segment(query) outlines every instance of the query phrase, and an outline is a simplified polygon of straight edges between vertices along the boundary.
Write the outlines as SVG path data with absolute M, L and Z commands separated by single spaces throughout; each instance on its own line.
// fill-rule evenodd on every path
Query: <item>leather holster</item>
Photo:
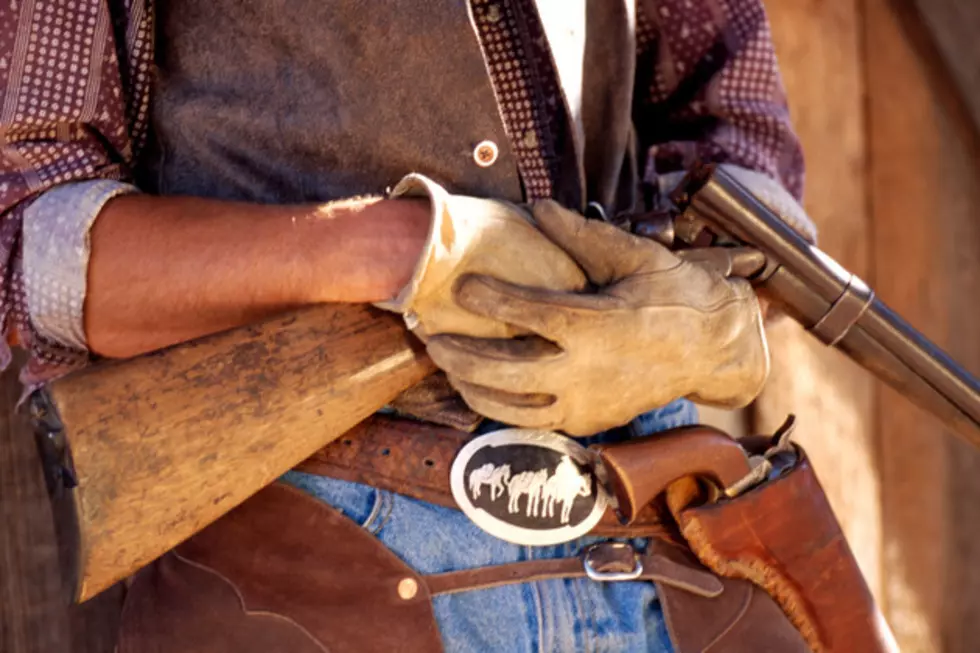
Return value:
M 747 579 L 773 597 L 815 653 L 848 653 L 855 650 L 867 653 L 898 652 L 896 642 L 869 589 L 824 492 L 803 449 L 794 445 L 797 453 L 796 462 L 779 475 L 731 499 L 705 502 L 704 486 L 690 476 L 670 485 L 665 496 L 683 537 L 700 561 L 723 577 Z M 762 455 L 764 439 L 747 438 L 741 441 L 747 452 Z

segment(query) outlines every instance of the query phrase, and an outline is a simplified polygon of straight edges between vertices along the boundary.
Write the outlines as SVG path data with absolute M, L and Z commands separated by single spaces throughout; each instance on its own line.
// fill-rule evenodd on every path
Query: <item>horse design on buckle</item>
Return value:
M 593 471 L 588 450 L 569 438 L 552 432 L 526 429 L 506 429 L 475 438 L 460 450 L 451 468 L 451 490 L 461 510 L 482 529 L 497 537 L 518 544 L 543 546 L 561 543 L 575 539 L 589 532 L 601 518 L 609 502 L 609 497 Z

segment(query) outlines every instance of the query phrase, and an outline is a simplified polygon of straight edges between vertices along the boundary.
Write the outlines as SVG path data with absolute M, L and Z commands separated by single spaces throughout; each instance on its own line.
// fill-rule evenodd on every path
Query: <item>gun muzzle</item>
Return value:
M 773 212 L 721 168 L 709 165 L 696 168 L 682 183 L 672 198 L 682 212 L 675 218 L 674 238 L 689 246 L 709 244 L 752 247 L 766 257 L 766 265 L 750 279 L 755 286 L 763 290 L 785 312 L 826 344 L 837 348 L 867 370 L 940 419 L 976 447 L 980 448 L 980 383 L 970 373 L 878 299 L 867 284 L 791 229 L 777 213 Z

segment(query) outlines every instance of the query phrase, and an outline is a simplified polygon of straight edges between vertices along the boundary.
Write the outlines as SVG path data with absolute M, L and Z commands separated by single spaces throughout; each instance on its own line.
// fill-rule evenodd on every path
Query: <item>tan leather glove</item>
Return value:
M 474 411 L 512 425 L 562 430 L 573 435 L 587 435 L 628 422 L 632 417 L 681 397 L 727 407 L 744 406 L 759 393 L 769 372 L 769 358 L 758 301 L 746 280 L 727 278 L 712 261 L 686 261 L 653 241 L 638 238 L 606 223 L 588 220 L 551 202 L 541 202 L 532 210 L 539 229 L 573 257 L 599 289 L 592 293 L 563 292 L 516 285 L 486 276 L 467 276 L 457 286 L 456 297 L 460 305 L 477 314 L 521 327 L 545 338 L 481 339 L 445 334 L 430 339 L 427 351 Z
M 391 197 L 424 197 L 429 199 L 432 210 L 432 223 L 427 242 L 410 283 L 392 300 L 377 304 L 382 308 L 403 314 L 410 329 L 423 340 L 436 333 L 452 333 L 492 338 L 505 338 L 526 332 L 492 318 L 465 311 L 452 299 L 453 284 L 460 275 L 467 273 L 487 274 L 499 279 L 529 286 L 560 290 L 580 290 L 588 284 L 585 274 L 564 251 L 532 226 L 530 215 L 516 205 L 506 202 L 450 194 L 438 184 L 421 175 L 413 174 L 404 177 L 391 193 Z

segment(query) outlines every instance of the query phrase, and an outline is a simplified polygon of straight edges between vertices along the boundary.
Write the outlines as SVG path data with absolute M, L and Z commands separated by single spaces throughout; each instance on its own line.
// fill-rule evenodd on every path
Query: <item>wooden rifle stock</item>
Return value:
M 361 306 L 327 304 L 129 360 L 96 365 L 52 383 L 31 401 L 37 430 L 55 494 L 74 508 L 75 560 L 70 561 L 76 600 L 84 601 L 158 557 L 210 523 L 371 414 L 436 369 L 397 316 Z

